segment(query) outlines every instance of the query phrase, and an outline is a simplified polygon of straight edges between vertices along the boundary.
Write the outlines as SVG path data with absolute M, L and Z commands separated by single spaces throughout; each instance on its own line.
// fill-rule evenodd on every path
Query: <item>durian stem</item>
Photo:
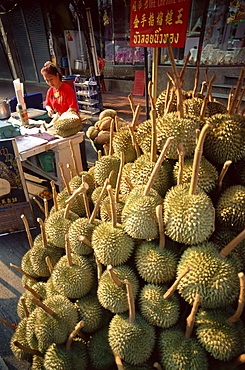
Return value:
M 102 264 L 101 263 L 98 259 L 95 253 L 94 253 L 96 265 L 97 267 L 97 277 L 99 282 L 101 277 L 102 276 L 103 270 Z
M 83 194 L 83 198 L 86 214 L 87 218 L 89 219 L 91 215 L 89 204 L 87 193 L 87 189 Z M 82 181 L 85 185 L 86 181 L 86 177 L 84 174 L 82 177 Z
M 119 118 L 117 114 L 114 118 L 115 122 L 115 131 L 118 132 L 120 127 L 119 122 Z
M 124 152 L 121 152 L 121 159 L 120 166 L 117 179 L 115 194 L 115 199 L 118 204 L 119 200 L 119 194 L 121 181 L 122 175 L 122 171 L 124 166 L 125 160 L 125 156 Z
M 110 276 L 110 277 L 115 284 L 119 287 L 122 286 L 123 282 L 119 279 L 117 277 L 113 269 L 112 265 L 108 265 L 107 268 L 108 272 Z
M 54 181 L 53 180 L 49 183 L 51 184 L 53 199 L 54 207 L 56 213 L 58 210 L 57 195 L 57 193 Z
M 91 224 L 93 223 L 95 219 L 100 206 L 101 201 L 106 190 L 107 186 L 109 182 L 109 181 L 110 180 L 106 179 L 101 191 L 101 192 L 98 198 L 94 207 L 93 211 L 89 220 L 90 225 Z
M 161 250 L 163 250 L 165 246 L 165 236 L 163 224 L 163 216 L 162 211 L 163 213 L 163 209 L 162 205 L 158 205 L 156 208 L 156 214 L 158 222 L 159 230 L 159 244 L 158 248 Z
M 74 169 L 69 163 L 66 165 L 69 171 L 70 175 L 70 179 L 72 179 L 75 175 Z
M 233 161 L 229 160 L 225 162 L 220 173 L 219 178 L 218 176 L 217 188 L 217 192 L 219 193 L 221 189 L 224 177 L 227 172 L 229 168 L 232 163 L 232 162 Z
M 172 105 L 174 98 L 175 90 L 174 86 L 171 91 L 170 97 L 169 100 L 167 104 L 166 111 L 165 113 L 167 114 L 167 113 L 171 112 Z
M 167 85 L 165 98 L 164 105 L 164 112 L 166 115 L 167 111 L 167 106 L 168 102 L 170 99 L 170 92 L 172 84 L 170 80 L 169 82 L 168 80 Z
M 150 113 L 152 124 L 152 132 L 151 149 L 151 162 L 155 163 L 156 162 L 157 152 L 157 138 L 156 125 L 156 121 L 157 113 L 156 109 L 152 109 Z
M 106 156 L 109 155 L 109 149 L 107 144 L 105 144 L 103 145 L 104 153 Z
M 200 72 L 200 61 L 201 53 L 198 53 L 199 58 L 197 59 L 196 64 L 196 71 L 195 75 L 194 84 L 192 95 L 192 99 L 193 98 L 196 96 L 198 84 L 199 84 Z
M 23 297 L 21 297 L 20 300 L 23 307 L 24 313 L 25 313 L 25 317 L 29 317 L 29 312 L 27 307 L 25 298 Z
M 222 258 L 226 258 L 231 251 L 245 238 L 245 229 L 241 232 L 229 243 L 219 252 L 221 253 L 219 253 Z
M 69 184 L 69 183 L 66 177 L 64 172 L 63 163 L 60 162 L 58 163 L 61 174 L 63 180 L 69 196 L 70 195 L 72 194 Z
M 55 312 L 50 308 L 47 306 L 42 302 L 34 297 L 30 297 L 30 301 L 31 299 L 37 306 L 42 308 L 43 310 L 49 314 L 49 315 L 54 316 Z
M 193 162 L 193 167 L 191 181 L 189 192 L 190 195 L 194 195 L 196 192 L 198 181 L 198 175 L 202 156 L 203 152 L 203 147 L 205 138 L 209 129 L 210 129 L 210 126 L 207 122 L 203 127 L 200 133 L 199 139 L 196 147 Z
M 108 184 L 107 189 L 109 195 L 111 208 L 111 216 L 112 224 L 113 228 L 116 228 L 117 222 L 117 218 L 116 207 L 115 198 L 112 191 L 112 187 L 113 186 L 109 185 Z
M 186 268 L 180 275 L 172 285 L 165 293 L 163 296 L 164 299 L 168 299 L 175 291 L 177 288 L 179 283 L 182 279 L 191 269 L 190 265 L 189 267 Z
M 129 125 L 130 134 L 131 134 L 132 143 L 136 152 L 136 157 L 138 158 L 140 155 L 141 154 L 139 146 L 136 139 L 135 133 L 133 127 Z
M 33 246 L 33 241 L 30 231 L 27 219 L 25 215 L 23 213 L 21 216 L 22 222 L 23 220 L 24 225 L 28 240 L 30 248 L 34 247 Z
M 44 248 L 47 248 L 48 245 L 47 240 L 45 229 L 44 223 L 42 219 L 41 218 L 37 218 L 37 222 L 39 223 L 41 232 L 42 240 L 42 241 Z
M 235 313 L 235 314 L 228 318 L 228 322 L 230 323 L 234 323 L 235 322 L 240 318 L 244 308 L 245 298 L 245 277 L 243 272 L 240 272 L 238 275 L 240 283 L 240 292 L 239 296 L 237 309 Z
M 242 85 L 244 77 L 245 72 L 245 68 L 243 66 L 240 71 L 240 74 L 237 83 L 233 98 L 229 109 L 228 112 L 229 115 L 234 114 L 234 112 L 236 105 L 237 101 Z
M 208 83 L 207 88 L 207 90 L 204 98 L 203 101 L 200 113 L 200 120 L 202 121 L 204 118 L 207 106 L 207 104 L 209 100 L 209 95 L 210 97 L 213 82 L 216 77 L 216 75 L 213 75 Z
M 45 216 L 45 220 L 47 220 L 49 216 L 48 202 L 46 198 L 43 199 L 44 203 Z
M 135 106 L 132 94 L 131 92 L 128 96 L 128 98 L 130 105 L 133 115 L 134 115 L 135 110 Z
M 242 91 L 239 99 L 236 104 L 234 111 L 234 114 L 238 114 L 239 109 L 241 105 L 243 97 L 245 94 L 245 86 Z
M 150 101 L 151 107 L 151 109 L 155 109 L 155 104 L 153 94 L 153 81 L 149 81 L 148 86 L 148 93 Z
M 178 174 L 177 185 L 178 185 L 182 184 L 183 178 L 184 161 L 184 145 L 181 143 L 179 143 L 177 147 L 177 149 L 179 157 L 179 167 Z
M 79 172 L 76 158 L 74 152 L 74 150 L 72 140 L 69 140 L 69 144 L 71 153 L 72 160 L 73 162 L 73 166 L 75 170 L 76 175 L 79 176 Z M 83 169 L 82 170 L 83 172 Z
M 77 196 L 81 194 L 83 194 L 89 189 L 89 185 L 85 182 L 83 182 L 72 194 L 65 202 L 67 204 L 71 203 L 72 204 Z
M 138 126 L 138 121 L 141 109 L 141 105 L 139 103 L 136 107 L 136 108 L 133 115 L 133 119 L 130 125 L 133 129 L 134 132 L 136 130 L 136 126 Z
M 4 319 L 0 317 L 0 322 L 1 322 L 6 326 L 15 332 L 17 328 L 13 325 L 9 323 L 9 322 Z
M 84 327 L 85 323 L 84 321 L 80 321 L 75 327 L 74 331 L 70 334 L 67 340 L 66 345 L 66 350 L 70 350 L 73 339 L 77 336 L 80 330 Z
M 19 342 L 18 341 L 14 341 L 13 344 L 20 349 L 31 354 L 31 355 L 35 355 L 40 357 L 44 357 L 44 355 L 40 352 L 39 351 L 25 346 Z
M 65 236 L 65 248 L 67 260 L 67 264 L 69 268 L 70 267 L 73 265 L 71 253 L 70 243 L 69 239 L 69 235 L 67 233 Z
M 41 295 L 38 293 L 27 284 L 24 284 L 24 288 L 30 292 L 34 297 L 40 300 L 41 299 Z
M 237 357 L 237 358 L 233 360 L 229 363 L 230 367 L 230 369 L 236 369 L 239 365 L 244 364 L 245 364 L 245 354 L 241 354 L 241 355 Z
M 162 369 L 161 365 L 157 362 L 156 361 L 153 365 L 153 367 L 157 369 L 158 370 L 162 370 Z
M 50 274 L 51 276 L 54 268 L 52 264 L 49 256 L 46 256 L 45 261 L 48 267 Z
M 234 86 L 231 86 L 231 87 L 228 98 L 227 108 L 227 112 L 231 111 L 230 110 L 230 106 L 231 108 L 232 101 L 234 94 Z
M 135 319 L 135 306 L 134 297 L 133 295 L 131 283 L 127 280 L 124 280 L 124 284 L 126 285 L 127 295 L 128 302 L 129 308 L 129 321 L 130 323 L 134 323 Z
M 133 189 L 134 187 L 131 181 L 128 176 L 125 176 L 125 180 L 131 191 Z
M 201 301 L 201 296 L 197 293 L 192 307 L 190 315 L 187 317 L 186 322 L 187 323 L 186 328 L 185 336 L 186 338 L 190 338 L 193 330 L 195 320 L 195 316 Z
M 109 155 L 111 156 L 113 153 L 113 144 L 114 128 L 114 119 L 111 120 L 110 129 L 110 134 L 109 149 Z
M 45 214 L 45 212 L 44 208 L 41 204 L 36 198 L 36 197 L 31 198 L 34 200 L 39 207 L 41 211 Z
M 198 143 L 199 139 L 201 130 L 200 129 L 196 129 L 196 146 Z
M 181 86 L 183 86 L 184 80 L 184 74 L 186 70 L 188 62 L 190 58 L 191 52 L 189 51 L 185 59 L 185 61 L 181 71 L 180 72 L 179 77 L 180 75 Z
M 98 150 L 98 159 L 99 161 L 102 157 L 102 151 L 100 150 Z
M 202 94 L 204 94 L 204 90 L 206 85 L 206 81 L 204 81 L 201 83 L 201 87 L 200 94 L 204 95 Z
M 118 355 L 117 356 L 113 350 L 113 353 L 115 360 L 116 365 L 118 370 L 124 370 L 124 367 L 121 359 Z
M 174 139 L 174 137 L 168 137 L 166 141 L 164 146 L 156 163 L 154 167 L 150 177 L 146 185 L 144 193 L 145 196 L 149 195 L 150 190 L 155 179 L 159 171 L 165 156 L 168 149 L 170 145 Z
M 78 240 L 82 242 L 88 246 L 92 248 L 92 245 L 90 241 L 84 236 L 78 236 Z
M 24 271 L 24 270 L 17 266 L 11 263 L 10 262 L 10 266 L 14 268 L 18 271 L 22 273 L 24 275 L 29 279 L 33 281 L 35 283 L 39 282 L 33 277 L 29 274 Z

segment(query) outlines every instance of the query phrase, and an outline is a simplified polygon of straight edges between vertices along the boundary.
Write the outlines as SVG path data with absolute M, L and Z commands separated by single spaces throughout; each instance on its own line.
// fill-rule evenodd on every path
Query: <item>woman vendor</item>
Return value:
M 47 92 L 46 97 L 46 109 L 50 117 L 52 117 L 57 113 L 60 115 L 67 111 L 74 111 L 78 114 L 78 106 L 76 96 L 74 89 L 66 83 L 62 81 L 62 76 L 55 65 L 50 62 L 46 62 L 41 70 L 41 74 L 46 82 L 50 87 Z

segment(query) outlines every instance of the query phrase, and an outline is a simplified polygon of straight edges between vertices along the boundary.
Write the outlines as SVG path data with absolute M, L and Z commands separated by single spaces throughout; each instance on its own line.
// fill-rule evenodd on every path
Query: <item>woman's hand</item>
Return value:
M 49 116 L 50 117 L 52 118 L 56 112 L 50 107 L 48 106 L 46 106 L 46 109 Z

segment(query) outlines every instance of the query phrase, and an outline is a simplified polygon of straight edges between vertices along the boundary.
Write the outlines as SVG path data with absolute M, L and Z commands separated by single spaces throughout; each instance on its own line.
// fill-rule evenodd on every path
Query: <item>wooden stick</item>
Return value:
M 172 75 L 168 70 L 166 73 L 166 74 L 169 78 L 170 82 L 174 85 L 175 85 L 175 81 L 173 76 Z
M 190 58 L 191 52 L 189 51 L 185 59 L 185 61 L 181 71 L 180 74 L 181 87 L 183 86 L 184 80 L 184 74 L 186 70 L 187 66 L 188 63 Z
M 44 208 L 36 198 L 36 197 L 31 198 L 34 200 L 39 207 L 41 211 L 45 214 L 45 212 Z
M 132 94 L 131 92 L 128 96 L 128 98 L 130 105 L 133 115 L 134 115 L 135 110 L 135 106 Z
M 133 119 L 130 125 L 133 129 L 135 132 L 137 125 L 138 127 L 138 121 L 141 109 L 141 104 L 138 104 L 136 107 L 136 108 L 133 115 Z
M 14 342 L 13 340 L 13 344 L 20 349 L 31 354 L 31 355 L 35 355 L 40 357 L 44 357 L 44 354 L 43 354 L 37 350 L 30 348 L 26 346 L 25 346 L 19 342 L 15 340 Z
M 155 163 L 156 162 L 157 152 L 157 140 L 156 123 L 157 113 L 156 109 L 152 109 L 150 113 L 152 125 L 152 132 L 151 149 L 151 162 Z
M 69 140 L 69 144 L 71 153 L 72 160 L 73 162 L 73 166 L 75 170 L 76 175 L 79 176 L 79 172 L 76 158 L 74 152 L 74 150 L 72 140 Z M 82 170 L 83 172 L 83 169 Z
M 179 283 L 183 278 L 191 269 L 190 265 L 189 267 L 188 267 L 183 271 L 172 285 L 165 293 L 163 296 L 164 299 L 168 299 L 174 292 L 177 288 Z
M 83 182 L 72 194 L 68 199 L 66 199 L 65 203 L 67 204 L 71 202 L 73 203 L 75 199 L 78 195 L 83 194 L 89 189 L 89 185 L 85 182 Z
M 108 272 L 110 276 L 110 277 L 115 284 L 116 285 L 119 287 L 122 286 L 123 282 L 119 279 L 117 277 L 113 269 L 112 265 L 108 265 L 107 268 Z
M 104 144 L 103 147 L 105 155 L 109 155 L 109 149 L 107 144 Z
M 167 83 L 167 87 L 166 92 L 164 106 L 164 112 L 166 115 L 167 105 L 168 101 L 170 100 L 170 96 L 171 86 L 172 85 L 171 81 L 168 81 Z
M 178 174 L 177 185 L 178 185 L 182 184 L 183 178 L 184 161 L 184 145 L 181 143 L 179 143 L 177 147 L 178 155 L 179 153 L 179 167 Z
M 198 57 L 199 56 L 196 62 L 196 71 L 195 75 L 193 91 L 192 95 L 193 99 L 196 95 L 197 89 L 199 83 L 200 71 L 200 63 L 201 53 L 198 53 Z
M 38 293 L 32 288 L 27 284 L 24 284 L 24 288 L 30 292 L 34 297 L 40 300 L 41 299 L 41 295 Z
M 243 97 L 245 94 L 245 86 L 241 92 L 241 94 L 239 100 L 238 99 L 235 107 L 234 110 L 235 115 L 236 114 L 238 114 L 239 109 L 242 102 Z
M 34 297 L 30 297 L 30 301 L 31 299 L 36 305 L 40 307 L 46 312 L 52 316 L 54 316 L 55 312 L 50 308 L 44 304 L 42 304 L 44 303 Z
M 167 103 L 166 111 L 165 112 L 166 114 L 170 112 L 171 112 L 173 102 L 176 89 L 173 87 L 171 90 L 171 92 L 169 100 Z
M 244 240 L 245 236 L 245 229 L 244 229 L 229 243 L 221 250 L 219 254 L 222 258 L 226 258 L 231 251 L 242 241 Z
M 44 204 L 45 216 L 45 220 L 47 220 L 49 216 L 48 202 L 46 198 L 43 199 Z
M 124 367 L 121 359 L 113 350 L 113 353 L 115 360 L 116 365 L 118 370 L 124 370 Z
M 164 249 L 165 245 L 165 236 L 163 224 L 163 207 L 162 205 L 158 205 L 156 208 L 156 213 L 158 222 L 159 230 L 159 249 L 162 250 Z
M 99 261 L 95 253 L 94 254 L 95 260 L 97 268 L 97 277 L 98 281 L 100 281 L 103 271 L 102 263 Z
M 89 204 L 89 202 L 87 194 L 87 190 L 84 191 L 86 192 L 82 193 L 85 209 L 87 218 L 90 218 L 91 214 Z M 82 175 L 82 181 L 84 185 L 86 182 L 86 176 L 84 175 Z M 88 186 L 89 188 L 89 185 Z
M 234 114 L 234 111 L 237 101 L 241 88 L 243 81 L 245 72 L 245 68 L 243 66 L 240 71 L 240 74 L 237 83 L 233 98 L 231 102 L 231 104 L 228 111 L 228 114 Z
M 115 130 L 116 132 L 119 131 L 120 127 L 119 120 L 119 118 L 117 114 L 114 118 L 115 122 Z
M 24 225 L 28 240 L 30 248 L 34 247 L 33 246 L 33 241 L 30 231 L 28 222 L 26 217 L 23 213 L 21 216 L 22 222 L 23 220 Z
M 70 195 L 72 194 L 69 184 L 69 183 L 66 177 L 64 172 L 63 163 L 59 162 L 58 165 L 60 169 L 61 175 L 63 180 L 68 193 Z
M 130 134 L 131 134 L 132 142 L 136 152 L 136 157 L 138 158 L 141 154 L 139 146 L 137 142 L 134 130 L 132 126 L 129 126 Z
M 29 317 L 29 313 L 30 314 L 27 307 L 26 303 L 26 299 L 23 297 L 21 297 L 20 300 L 21 304 L 22 304 L 25 315 L 25 317 Z
M 47 240 L 45 229 L 44 223 L 42 219 L 41 218 L 37 218 L 37 222 L 39 223 L 42 237 L 42 240 L 44 248 L 47 248 L 48 245 Z
M 51 184 L 53 199 L 54 207 L 56 213 L 58 210 L 57 195 L 57 193 L 54 181 L 53 180 L 49 183 Z
M 130 188 L 132 190 L 134 187 L 131 181 L 128 176 L 125 176 L 125 180 L 126 182 Z
M 240 318 L 244 308 L 245 300 L 245 277 L 243 272 L 240 272 L 238 275 L 240 283 L 240 293 L 238 301 L 238 304 L 236 312 L 232 316 L 228 318 L 228 322 L 230 323 L 234 323 L 235 322 Z
M 135 319 L 135 306 L 133 294 L 132 289 L 131 283 L 127 280 L 124 280 L 124 284 L 126 285 L 127 295 L 128 302 L 129 308 L 129 321 L 130 323 L 134 323 Z
M 232 163 L 232 162 L 233 161 L 229 160 L 225 162 L 221 171 L 218 178 L 217 187 L 217 191 L 220 192 L 222 185 L 224 177 L 227 172 L 229 168 Z
M 124 152 L 121 152 L 121 157 L 120 166 L 118 174 L 116 186 L 115 193 L 115 200 L 118 204 L 119 200 L 119 195 L 121 182 L 122 176 L 122 171 L 124 166 L 125 160 L 125 156 Z
M 155 109 L 155 104 L 153 96 L 153 81 L 149 81 L 148 86 L 148 90 L 149 100 L 150 98 L 151 109 Z
M 4 319 L 0 317 L 0 322 L 1 322 L 6 326 L 8 327 L 15 332 L 17 328 L 13 325 L 9 323 L 9 322 Z
M 206 85 L 206 81 L 203 81 L 201 85 L 200 95 L 201 93 L 203 95 L 204 94 L 204 90 Z
M 113 144 L 114 128 L 114 119 L 111 120 L 110 129 L 110 135 L 109 150 L 109 155 L 111 156 L 113 153 Z
M 113 228 L 116 228 L 117 222 L 117 216 L 116 209 L 115 198 L 112 191 L 112 187 L 113 186 L 109 185 L 108 184 L 107 189 L 110 198 L 111 212 L 111 216 L 112 224 Z
M 190 338 L 193 330 L 195 320 L 195 316 L 201 301 L 201 296 L 197 293 L 194 301 L 190 315 L 187 317 L 186 322 L 187 323 L 186 328 L 185 336 L 186 338 Z
M 79 237 L 78 235 L 78 240 L 90 247 L 92 248 L 92 244 L 85 236 L 81 235 Z
M 153 367 L 157 369 L 158 370 L 162 370 L 162 369 L 161 365 L 157 362 L 156 361 L 153 365 Z
M 73 339 L 77 336 L 80 330 L 84 327 L 85 323 L 83 320 L 79 322 L 78 323 L 75 327 L 75 328 L 69 336 L 66 342 L 66 350 L 70 350 Z
M 100 194 L 97 200 L 93 210 L 91 216 L 89 220 L 90 225 L 91 224 L 93 223 L 95 219 L 100 206 L 100 204 L 104 195 L 104 194 L 106 191 L 107 185 L 109 184 L 109 180 L 107 178 L 103 186 Z
M 242 354 L 240 355 L 236 358 L 230 362 L 229 363 L 230 369 L 236 369 L 239 365 L 244 364 L 245 364 L 245 354 Z
M 99 161 L 102 157 L 102 151 L 100 150 L 99 149 L 97 155 L 98 153 L 98 159 Z
M 74 169 L 68 162 L 67 165 L 66 165 L 70 173 L 70 179 L 72 179 L 75 175 Z
M 65 248 L 66 252 L 67 262 L 68 267 L 71 267 L 73 265 L 71 253 L 71 249 L 70 245 L 69 236 L 67 233 L 65 236 Z
M 49 256 L 46 256 L 45 261 L 48 267 L 50 274 L 51 276 L 54 268 L 52 264 Z
M 10 262 L 10 266 L 14 268 L 18 271 L 22 273 L 24 275 L 29 279 L 33 281 L 35 283 L 39 282 L 33 277 L 29 274 L 24 271 L 24 270 L 17 266 L 11 263 Z
M 231 86 L 230 92 L 229 93 L 227 107 L 227 111 L 229 112 L 232 102 L 234 94 L 234 86 Z
M 211 93 L 212 86 L 214 79 L 215 81 L 216 75 L 213 75 L 210 80 L 207 86 L 207 90 L 204 98 L 203 101 L 200 113 L 200 120 L 202 121 L 204 118 L 206 110 L 207 104 L 209 100 L 209 96 Z

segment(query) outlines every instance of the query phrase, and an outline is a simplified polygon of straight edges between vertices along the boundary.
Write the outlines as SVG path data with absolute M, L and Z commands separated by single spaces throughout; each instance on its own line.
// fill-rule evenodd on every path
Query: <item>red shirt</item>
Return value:
M 73 88 L 63 81 L 61 86 L 57 91 L 54 87 L 50 87 L 47 92 L 46 99 L 46 105 L 51 107 L 52 109 L 60 114 L 66 112 L 69 108 L 76 109 L 77 112 L 78 110 L 78 106 L 75 92 Z

